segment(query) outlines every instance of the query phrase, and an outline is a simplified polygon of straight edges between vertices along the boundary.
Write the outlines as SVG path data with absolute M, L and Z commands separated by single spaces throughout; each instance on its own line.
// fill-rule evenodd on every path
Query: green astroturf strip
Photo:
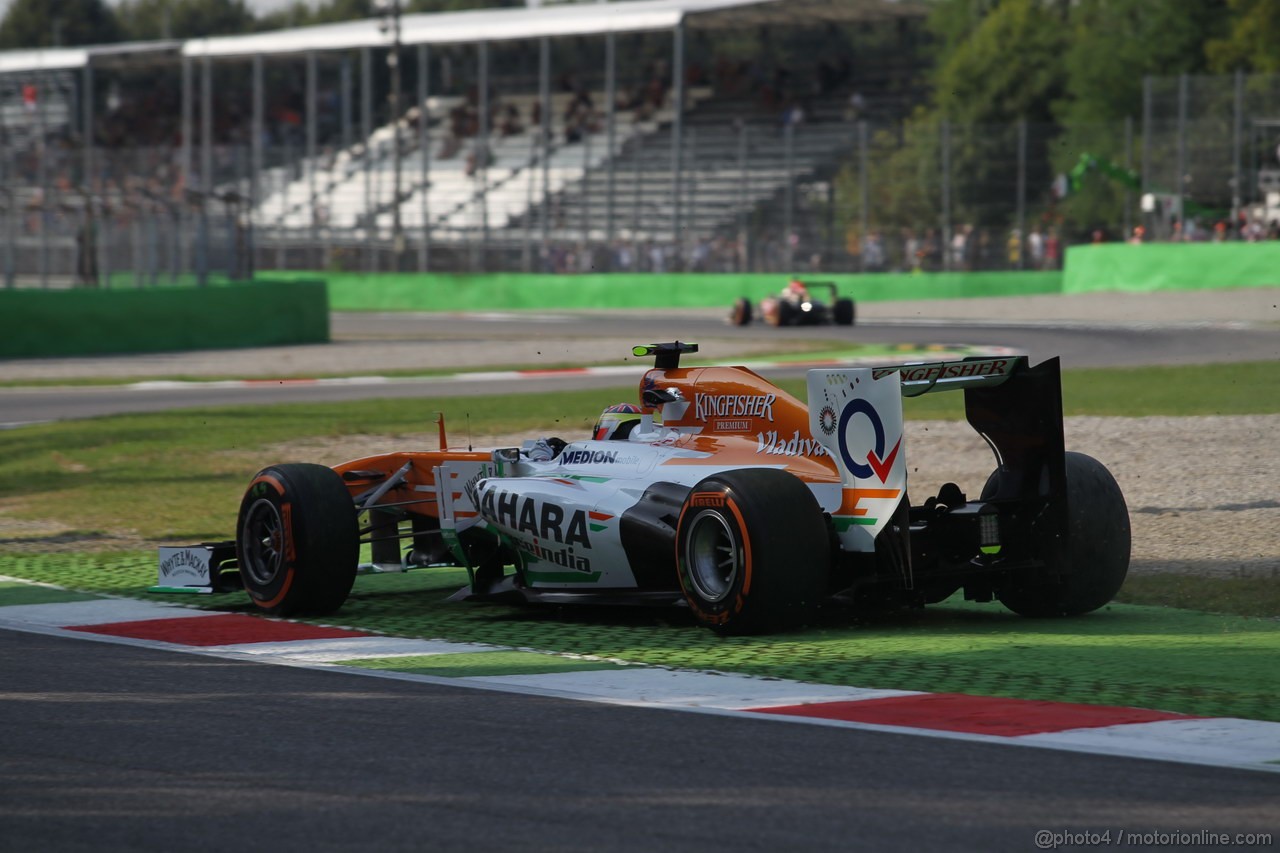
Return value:
M 73 602 L 96 599 L 98 596 L 91 594 L 51 588 L 11 581 L 9 582 L 0 582 L 0 608 L 10 606 Z M 4 611 L 0 611 L 1 618 Z
M 532 652 L 508 651 L 495 651 L 453 654 L 409 656 L 342 661 L 341 665 L 424 675 L 447 677 L 522 675 L 618 669 L 622 666 L 606 662 L 580 660 Z
M 316 621 L 404 636 L 501 645 L 684 668 L 709 669 L 831 684 L 1134 706 L 1210 716 L 1230 716 L 1280 721 L 1280 620 L 1214 615 L 1176 609 L 1113 604 L 1094 614 L 1078 618 L 1034 620 L 1018 617 L 996 604 L 949 602 L 929 608 L 860 619 L 842 608 L 825 607 L 816 625 L 802 632 L 759 637 L 721 638 L 695 625 L 687 610 L 669 607 L 520 606 L 479 602 L 448 603 L 444 599 L 466 583 L 460 568 L 358 577 L 351 597 L 339 612 Z M 0 573 L 82 590 L 167 600 L 144 591 L 155 579 L 155 555 L 144 552 L 88 555 L 65 554 L 0 556 Z M 246 596 L 236 593 L 200 598 L 202 606 L 251 613 Z

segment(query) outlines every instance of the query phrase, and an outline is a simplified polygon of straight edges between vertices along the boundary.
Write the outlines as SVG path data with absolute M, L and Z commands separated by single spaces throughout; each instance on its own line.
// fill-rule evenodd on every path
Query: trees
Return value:
M 1006 123 L 1024 119 L 1035 122 L 1050 120 L 1052 103 L 1064 93 L 1065 73 L 1061 57 L 1068 44 L 1063 7 L 1040 0 L 1006 0 L 991 7 L 973 23 L 967 37 L 954 41 L 949 49 L 946 28 L 956 25 L 945 15 L 933 24 L 942 37 L 944 48 L 935 77 L 936 110 L 952 121 L 973 124 Z M 958 0 L 957 6 L 973 6 L 976 0 Z M 940 12 L 952 4 L 942 4 Z
M 1280 73 L 1280 6 L 1272 0 L 1229 0 L 1230 22 L 1226 32 L 1208 42 L 1206 52 L 1210 69 L 1218 73 L 1227 73 L 1240 69 L 1264 73 Z
M 183 39 L 248 32 L 252 29 L 254 17 L 243 0 L 123 0 L 118 9 L 117 15 L 127 40 L 140 41 L 167 38 Z
M 1004 131 L 1024 120 L 1030 127 L 1027 154 L 1027 199 L 1031 216 L 1048 212 L 1079 232 L 1119 219 L 1126 188 L 1095 176 L 1064 200 L 1050 194 L 1053 175 L 1069 172 L 1086 153 L 1123 164 L 1126 160 L 1124 121 L 1133 120 L 1133 152 L 1138 151 L 1145 77 L 1235 70 L 1280 71 L 1280 5 L 1274 0 L 987 0 L 937 0 L 927 20 L 936 50 L 931 102 L 905 124 L 897 150 L 888 153 L 876 181 L 900 180 L 887 194 L 900 200 L 876 209 L 880 226 L 919 226 L 920 183 L 909 175 L 936 174 L 941 156 L 937 128 L 942 120 L 951 122 L 952 221 L 979 223 L 1010 214 L 1011 204 L 1000 210 L 983 206 L 982 198 L 1009 193 L 1007 175 L 1014 165 Z M 852 167 L 840 175 L 840 189 L 860 193 Z
M 45 47 L 110 43 L 120 40 L 120 30 L 116 17 L 103 0 L 14 0 L 0 24 L 0 49 L 27 49 Z

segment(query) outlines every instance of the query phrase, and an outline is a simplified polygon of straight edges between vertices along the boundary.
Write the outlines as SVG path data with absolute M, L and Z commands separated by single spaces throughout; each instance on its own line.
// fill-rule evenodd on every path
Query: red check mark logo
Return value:
M 887 482 L 887 478 L 893 466 L 901 445 L 902 438 L 900 437 L 898 441 L 883 461 L 877 457 L 874 449 L 868 452 L 867 460 L 876 475 L 882 483 Z

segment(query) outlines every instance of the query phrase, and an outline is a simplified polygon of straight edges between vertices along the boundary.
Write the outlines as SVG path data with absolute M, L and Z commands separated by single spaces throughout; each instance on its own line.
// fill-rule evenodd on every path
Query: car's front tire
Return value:
M 730 324 L 738 327 L 750 325 L 753 318 L 753 311 L 751 302 L 746 297 L 739 297 L 733 304 L 729 318 Z
M 236 553 L 245 589 L 259 608 L 274 615 L 325 615 L 338 609 L 346 599 L 354 582 L 359 555 L 358 519 L 351 496 L 339 475 L 324 465 L 294 463 L 271 466 L 259 472 L 250 484 L 241 503 L 237 526 Z
M 716 474 L 701 481 L 687 496 L 676 527 L 678 579 L 686 601 L 698 621 L 723 634 L 750 634 L 799 627 L 811 619 L 825 593 L 830 559 L 830 541 L 821 508 L 806 485 L 787 472 L 770 469 L 743 469 Z

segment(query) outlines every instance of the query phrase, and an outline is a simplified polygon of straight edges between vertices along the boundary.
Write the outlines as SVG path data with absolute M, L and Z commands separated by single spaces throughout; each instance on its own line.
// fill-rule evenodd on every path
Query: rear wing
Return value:
M 1025 355 L 879 367 L 813 370 L 808 373 L 810 433 L 828 450 L 842 477 L 842 502 L 831 517 L 846 550 L 874 552 L 876 536 L 888 525 L 907 497 L 907 469 L 902 399 L 942 390 L 964 390 L 967 421 L 991 446 L 999 473 L 993 492 L 982 497 L 994 501 L 1048 502 L 1054 509 L 1043 521 L 1065 537 L 1065 468 L 1059 359 L 1055 358 L 1031 367 Z
M 923 363 L 912 363 L 871 368 L 873 378 L 878 379 L 895 372 L 900 375 L 902 397 L 913 397 L 934 391 L 953 390 L 972 388 L 994 387 L 1000 385 L 1018 370 L 1027 368 L 1028 360 L 1024 355 L 992 358 L 973 357 L 958 361 Z

